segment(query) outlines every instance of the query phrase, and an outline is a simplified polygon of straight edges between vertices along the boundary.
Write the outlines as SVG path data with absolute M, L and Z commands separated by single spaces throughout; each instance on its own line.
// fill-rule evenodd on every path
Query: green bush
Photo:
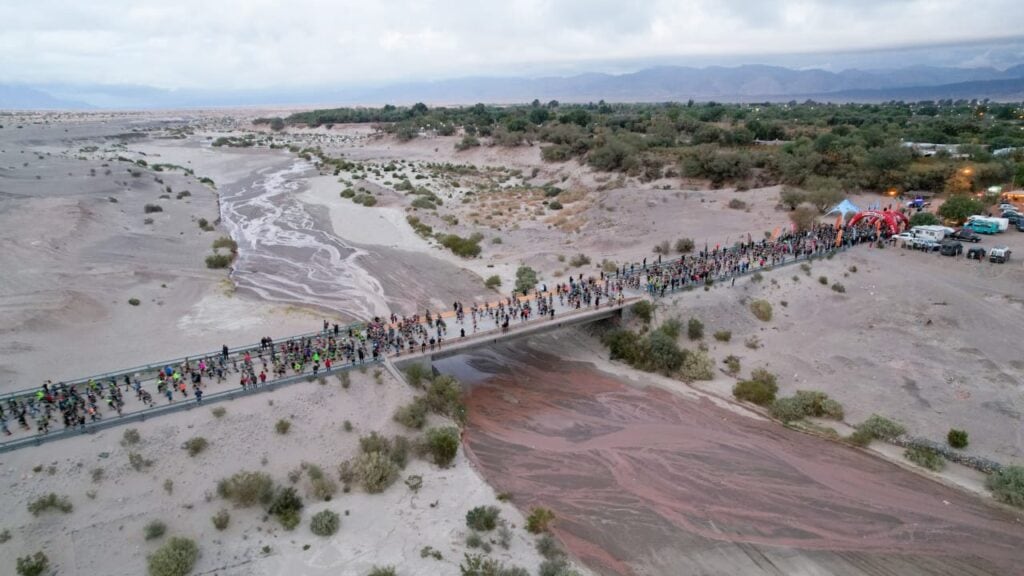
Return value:
M 215 251 L 219 249 L 226 249 L 233 253 L 237 253 L 238 249 L 238 243 L 228 236 L 222 236 L 213 241 L 212 248 Z
M 230 501 L 238 507 L 248 507 L 258 504 L 269 504 L 274 495 L 274 484 L 269 475 L 259 472 L 242 471 L 235 474 L 229 478 L 220 480 L 217 486 L 218 494 L 223 498 Z
M 185 576 L 190 573 L 199 557 L 199 549 L 195 542 L 190 539 L 178 537 L 172 537 L 168 542 L 148 558 L 148 571 L 150 576 Z
M 396 569 L 392 566 L 374 566 L 367 576 L 397 576 Z
M 904 457 L 918 465 L 933 471 L 938 471 L 944 468 L 945 462 L 942 456 L 936 451 L 930 448 L 919 446 L 911 446 L 905 450 Z
M 547 531 L 551 523 L 555 518 L 555 514 L 549 509 L 541 507 L 534 507 L 531 511 L 527 518 L 527 523 L 526 527 L 529 532 L 535 534 L 539 534 Z
M 705 380 L 712 380 L 714 376 L 714 362 L 706 352 L 699 350 L 695 351 L 685 351 L 681 365 L 679 368 L 679 374 L 683 379 L 688 381 Z
M 203 437 L 194 437 L 185 442 L 184 447 L 188 452 L 189 456 L 193 457 L 205 450 L 208 446 L 208 441 Z
M 737 356 L 733 355 L 728 355 L 723 361 L 727 367 L 727 372 L 731 375 L 735 375 L 739 373 L 741 369 L 740 360 Z
M 515 292 L 525 294 L 534 289 L 538 282 L 537 274 L 530 266 L 520 266 L 516 272 Z
M 488 531 L 496 529 L 500 513 L 500 509 L 494 506 L 477 506 L 466 513 L 466 523 L 469 528 L 478 531 Z
M 766 322 L 770 321 L 772 318 L 773 312 L 771 304 L 765 300 L 758 299 L 760 300 L 754 300 L 750 305 L 750 309 L 754 316 L 760 320 Z
M 918 212 L 911 216 L 909 224 L 910 228 L 918 226 L 933 225 L 941 224 L 939 218 L 934 214 L 927 212 Z
M 480 255 L 481 249 L 479 241 L 472 238 L 464 238 L 454 234 L 447 234 L 437 237 L 440 244 L 462 258 L 474 258 Z
M 162 206 L 154 204 L 146 204 L 144 207 L 144 213 L 148 214 L 153 213 L 162 212 L 163 210 Z
M 30 556 L 18 557 L 16 561 L 16 571 L 19 576 L 40 576 L 46 572 L 49 567 L 49 559 L 43 552 L 39 551 Z
M 353 202 L 367 207 L 371 207 L 377 204 L 377 199 L 373 195 L 365 193 L 355 195 L 352 199 Z
M 428 386 L 425 401 L 428 408 L 435 413 L 447 416 L 461 424 L 465 422 L 465 408 L 461 398 L 461 385 L 453 377 L 446 375 L 439 375 L 432 380 Z
M 159 520 L 153 520 L 145 525 L 144 530 L 145 541 L 161 538 L 166 532 L 166 524 Z
M 872 438 L 879 439 L 889 439 L 897 437 L 907 432 L 903 426 L 894 421 L 873 413 L 870 417 L 858 426 L 858 430 L 863 430 L 871 435 Z
M 130 298 L 128 301 L 129 304 L 133 306 L 139 306 L 141 302 L 138 298 Z
M 563 206 L 558 200 L 554 200 L 550 202 L 549 201 L 548 207 L 549 209 L 554 210 L 560 210 L 564 207 Z
M 501 278 L 497 275 L 492 275 L 486 279 L 484 283 L 487 288 L 491 289 L 495 289 L 501 286 Z
M 222 531 L 227 528 L 230 522 L 230 513 L 225 509 L 221 509 L 213 516 L 210 518 L 212 523 L 218 531 Z
M 802 419 L 806 416 L 803 410 L 802 404 L 796 397 L 786 397 L 777 399 L 770 405 L 770 412 L 771 416 L 785 423 Z
M 73 505 L 67 496 L 59 496 L 55 493 L 51 492 L 32 501 L 28 504 L 27 509 L 33 516 L 37 516 L 51 509 L 67 514 L 73 512 Z
M 329 510 L 323 510 L 312 517 L 310 524 L 311 531 L 316 535 L 325 537 L 335 534 L 339 528 L 340 524 L 340 518 L 338 514 Z
M 381 493 L 397 480 L 399 473 L 399 468 L 388 455 L 380 452 L 373 452 L 360 455 L 355 461 L 355 472 L 364 489 L 369 493 Z
M 545 559 L 541 564 L 538 570 L 538 576 L 580 576 L 577 571 L 572 570 L 567 560 L 564 558 Z
M 698 318 L 691 318 L 688 322 L 687 330 L 688 338 L 691 340 L 699 340 L 703 338 L 704 334 L 704 325 Z
M 288 433 L 290 429 L 291 425 L 290 421 L 286 419 L 279 419 L 275 425 L 275 431 L 279 434 L 284 435 Z
M 791 398 L 780 398 L 773 403 L 770 410 L 772 416 L 784 422 L 799 420 L 805 417 L 823 417 L 841 420 L 844 416 L 842 405 L 830 398 L 825 393 L 818 391 L 811 391 L 800 390 Z
M 584 254 L 580 253 L 573 256 L 569 261 L 569 265 L 573 267 L 580 267 L 585 266 L 591 264 L 591 258 Z
M 947 435 L 947 441 L 950 446 L 957 449 L 962 449 L 967 447 L 969 443 L 968 434 L 966 431 L 958 429 L 950 429 Z
M 641 300 L 634 304 L 632 308 L 633 312 L 645 323 L 650 323 L 654 309 L 654 305 L 650 302 L 646 300 Z
M 417 397 L 410 403 L 397 409 L 393 417 L 395 421 L 409 428 L 416 429 L 422 429 L 426 422 L 428 407 L 426 400 L 422 397 Z
M 755 369 L 752 373 L 750 379 L 738 382 L 733 389 L 734 397 L 740 400 L 748 401 L 761 406 L 766 406 L 774 402 L 778 389 L 775 376 L 764 369 Z
M 818 279 L 819 283 L 823 285 L 828 285 L 829 282 L 827 277 L 825 276 L 820 276 Z
M 874 438 L 873 434 L 870 431 L 862 429 L 856 429 L 847 439 L 847 441 L 856 446 L 867 447 Z
M 846 291 L 845 286 L 840 283 L 836 282 L 831 285 L 831 289 L 836 292 L 839 293 L 845 293 Z
M 365 454 L 376 452 L 381 453 L 385 455 L 389 455 L 392 449 L 391 441 L 386 437 L 374 431 L 370 435 L 360 437 L 359 441 L 360 447 L 360 451 Z
M 433 428 L 427 431 L 425 438 L 427 450 L 431 456 L 435 464 L 443 468 L 448 467 L 455 458 L 457 454 L 460 441 L 458 428 L 453 427 L 445 427 L 441 428 Z
M 539 554 L 545 559 L 552 560 L 562 558 L 566 555 L 555 539 L 549 534 L 543 534 L 536 542 L 535 546 Z
M 293 487 L 289 487 L 279 488 L 274 496 L 268 509 L 268 513 L 277 518 L 278 520 L 286 530 L 291 530 L 295 528 L 300 521 L 300 512 L 303 507 L 302 501 Z
M 414 364 L 405 369 L 405 373 L 406 379 L 411 386 L 420 387 L 425 380 L 429 381 L 432 376 L 430 369 L 419 364 Z
M 228 267 L 233 262 L 233 256 L 229 254 L 214 254 L 206 257 L 205 262 L 206 267 L 210 269 L 219 269 Z
M 730 342 L 732 337 L 731 331 L 724 330 L 720 330 L 715 332 L 713 336 L 714 336 L 715 340 L 722 342 Z
M 136 428 L 130 428 L 125 430 L 122 436 L 121 445 L 124 446 L 133 446 L 138 444 L 141 440 L 141 436 Z
M 1000 501 L 1018 507 L 1024 507 L 1024 466 L 1005 466 L 1000 470 L 995 472 L 988 477 L 986 481 L 987 488 L 992 491 L 995 498 Z
M 437 206 L 429 199 L 425 197 L 416 197 L 411 203 L 411 207 L 418 209 L 432 210 L 436 210 Z

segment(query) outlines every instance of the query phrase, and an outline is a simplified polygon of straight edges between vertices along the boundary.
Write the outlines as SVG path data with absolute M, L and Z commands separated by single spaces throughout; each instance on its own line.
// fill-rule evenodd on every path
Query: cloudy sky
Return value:
M 763 59 L 774 54 L 850 52 L 882 48 L 971 41 L 1020 36 L 1024 27 L 1024 11 L 1017 0 L 556 0 L 1 0 L 0 5 L 0 82 L 134 84 L 170 88 L 264 88 L 290 86 L 347 85 L 485 75 L 536 74 L 610 70 L 618 62 L 669 61 L 680 64 Z

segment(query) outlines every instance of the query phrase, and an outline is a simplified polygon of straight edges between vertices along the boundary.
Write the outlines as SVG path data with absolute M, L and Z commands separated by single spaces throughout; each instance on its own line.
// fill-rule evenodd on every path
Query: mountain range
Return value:
M 170 90 L 141 86 L 117 85 L 0 85 L 0 109 L 138 109 L 289 105 L 352 105 L 409 104 L 422 101 L 429 104 L 518 103 L 538 99 L 542 101 L 583 102 L 593 101 L 624 102 L 698 101 L 745 102 L 804 100 L 839 102 L 877 102 L 893 100 L 984 99 L 1003 101 L 1024 101 L 1024 63 L 1005 69 L 986 67 L 967 68 L 924 66 L 869 70 L 851 69 L 835 72 L 815 68 L 801 69 L 765 65 L 717 66 L 704 67 L 660 66 L 622 74 L 586 73 L 572 76 L 524 77 L 477 77 L 354 88 L 324 87 L 252 90 Z

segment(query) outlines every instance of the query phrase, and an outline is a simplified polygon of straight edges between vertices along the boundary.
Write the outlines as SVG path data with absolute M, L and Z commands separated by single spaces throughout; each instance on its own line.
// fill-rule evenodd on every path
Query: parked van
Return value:
M 997 232 L 1005 232 L 1009 227 L 1009 220 L 1005 218 L 999 218 L 980 216 L 976 215 L 968 217 L 968 223 L 975 221 L 985 221 L 994 223 L 997 227 Z
M 952 233 L 952 230 L 943 226 L 933 225 L 926 225 L 922 226 L 914 226 L 910 231 L 915 237 L 929 239 L 940 243 L 948 234 Z
M 979 234 L 997 234 L 999 231 L 998 224 L 987 220 L 976 220 L 967 221 L 964 227 L 973 231 Z

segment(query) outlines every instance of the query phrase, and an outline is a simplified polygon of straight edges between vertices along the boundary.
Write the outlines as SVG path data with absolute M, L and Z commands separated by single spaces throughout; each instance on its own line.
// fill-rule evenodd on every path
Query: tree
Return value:
M 806 201 L 813 205 L 822 213 L 826 212 L 830 208 L 842 200 L 843 196 L 840 184 L 835 178 L 826 178 L 814 176 L 809 176 L 804 184 L 810 189 L 806 194 Z
M 815 208 L 805 204 L 798 207 L 790 213 L 790 219 L 795 226 L 798 232 L 803 232 L 811 229 L 816 222 L 820 212 Z
M 279 131 L 285 128 L 285 124 L 283 119 L 279 117 L 276 117 L 271 120 L 270 124 L 270 128 L 274 131 Z
M 521 266 L 517 269 L 516 276 L 516 281 L 515 288 L 516 292 L 526 294 L 531 290 L 534 289 L 537 283 L 537 276 L 535 271 L 531 268 L 527 266 Z
M 938 215 L 945 219 L 954 221 L 960 223 L 966 220 L 969 216 L 983 213 L 985 208 L 982 202 L 969 196 L 961 195 L 956 195 L 946 200 L 938 210 Z
M 929 212 L 919 212 L 910 217 L 910 226 L 913 227 L 917 226 L 934 225 L 939 224 L 939 219 L 933 214 Z
M 791 210 L 794 210 L 798 206 L 807 200 L 806 193 L 801 189 L 789 186 L 784 186 L 780 194 L 780 202 Z

